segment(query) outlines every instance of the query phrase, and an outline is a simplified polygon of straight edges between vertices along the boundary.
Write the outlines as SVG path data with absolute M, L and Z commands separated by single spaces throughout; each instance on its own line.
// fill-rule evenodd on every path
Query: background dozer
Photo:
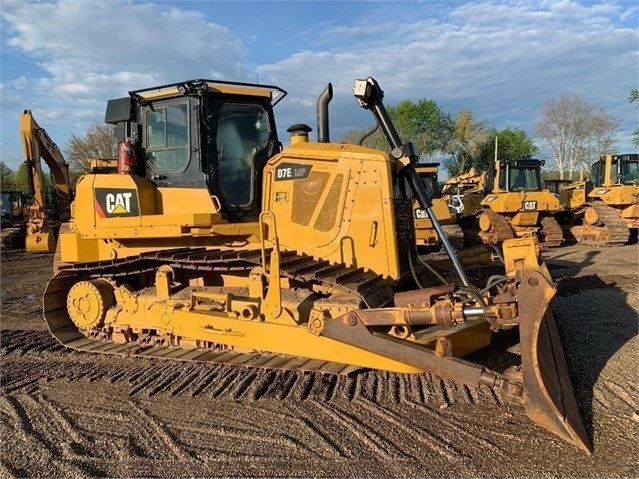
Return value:
M 438 179 L 438 171 L 439 163 L 417 163 L 414 168 L 425 187 L 431 200 L 433 211 L 453 248 L 457 251 L 463 248 L 464 244 L 463 232 L 461 228 L 457 223 L 457 215 L 449 208 L 447 199 L 443 198 Z M 436 231 L 425 210 L 422 210 L 417 200 L 414 201 L 415 236 L 418 247 L 422 248 L 428 251 L 439 249 L 441 246 L 441 241 Z
M 482 209 L 481 202 L 485 196 L 486 178 L 486 173 L 478 173 L 473 166 L 469 171 L 453 177 L 448 178 L 441 187 L 442 198 L 448 201 L 449 208 L 457 214 L 458 219 L 465 217 L 470 217 Z
M 636 241 L 639 224 L 639 154 L 625 154 L 621 155 L 605 155 L 592 166 L 591 183 L 579 182 L 575 185 L 575 189 L 566 189 L 565 203 L 577 218 L 581 224 L 571 229 L 577 242 L 599 246 L 608 246 L 623 245 L 631 241 Z M 580 189 L 580 184 L 587 185 Z
M 115 124 L 118 138 L 117 174 L 88 174 L 78 180 L 72 221 L 58 242 L 60 262 L 43 295 L 44 315 L 52 334 L 67 347 L 99 353 L 345 374 L 361 367 L 408 373 L 430 373 L 473 387 L 490 386 L 507 401 L 522 404 L 533 421 L 589 452 L 590 446 L 575 401 L 556 326 L 548 306 L 556 290 L 533 237 L 504 241 L 503 251 L 506 273 L 481 286 L 470 284 L 433 211 L 429 196 L 414 167 L 419 157 L 412 143 L 402 143 L 382 103 L 383 92 L 374 79 L 357 80 L 353 91 L 359 104 L 373 113 L 391 147 L 391 154 L 356 145 L 329 142 L 328 105 L 333 93 L 330 83 L 318 98 L 318 142 L 309 142 L 310 127 L 302 123 L 290 126 L 291 146 L 281 148 L 272 108 L 286 93 L 279 87 L 207 80 L 194 80 L 136 91 L 108 103 L 105 121 Z M 414 198 L 429 217 L 450 257 L 457 283 L 442 283 L 417 258 L 412 214 Z M 460 357 L 487 345 L 497 330 L 519 326 L 522 365 L 497 373 Z
M 70 210 L 73 193 L 69 177 L 68 166 L 60 150 L 44 129 L 40 127 L 34 118 L 30 110 L 23 110 L 20 121 L 22 141 L 30 192 L 34 200 L 28 209 L 28 217 L 25 245 L 27 252 L 54 252 L 56 248 L 56 237 L 61 224 L 69 221 L 71 214 Z M 52 180 L 52 191 L 47 195 L 43 178 L 42 158 L 49 168 Z
M 575 233 L 579 234 L 579 230 L 587 200 L 587 196 L 592 189 L 592 182 L 585 177 L 584 169 L 581 169 L 579 179 L 573 181 L 569 179 L 554 179 L 544 180 L 544 187 L 559 199 L 560 209 L 554 216 L 562 229 L 565 242 L 576 242 L 577 240 Z
M 518 237 L 536 237 L 543 246 L 552 247 L 560 246 L 563 241 L 563 232 L 553 215 L 560 210 L 559 199 L 547 190 L 543 189 L 540 172 L 544 162 L 536 159 L 520 159 L 522 160 L 505 161 L 495 160 L 491 175 L 492 188 L 481 202 L 482 210 L 477 215 L 478 234 L 485 243 L 498 244 L 507 239 Z

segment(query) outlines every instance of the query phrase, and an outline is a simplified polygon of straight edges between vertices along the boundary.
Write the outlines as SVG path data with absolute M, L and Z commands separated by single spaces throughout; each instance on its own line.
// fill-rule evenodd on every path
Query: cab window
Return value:
M 189 160 L 189 134 L 187 108 L 187 104 L 181 104 L 149 109 L 146 113 L 146 126 L 147 140 L 146 151 L 147 163 L 154 171 L 162 173 L 180 173 L 186 170 Z
M 260 105 L 250 104 L 226 103 L 220 106 L 216 140 L 217 156 L 220 187 L 223 197 L 229 205 L 237 207 L 247 206 L 252 203 L 254 195 L 255 154 L 267 146 L 270 136 L 270 128 L 265 110 Z
M 613 160 L 611 164 L 610 181 L 613 184 L 618 184 L 619 182 L 619 164 L 617 160 L 615 160 L 617 159 Z
M 541 189 L 540 179 L 538 170 L 533 168 L 525 168 L 511 167 L 509 170 L 509 191 L 540 191 Z
M 604 184 L 603 177 L 603 163 L 600 161 L 598 161 L 593 164 L 592 169 L 592 179 L 594 183 L 596 186 L 600 186 Z
M 624 161 L 622 164 L 622 175 L 624 184 L 636 184 L 639 180 L 639 162 L 635 161 Z
M 432 198 L 433 197 L 439 197 L 439 186 L 437 180 L 437 175 L 429 175 L 423 174 L 419 175 L 422 182 L 427 191 L 428 195 Z

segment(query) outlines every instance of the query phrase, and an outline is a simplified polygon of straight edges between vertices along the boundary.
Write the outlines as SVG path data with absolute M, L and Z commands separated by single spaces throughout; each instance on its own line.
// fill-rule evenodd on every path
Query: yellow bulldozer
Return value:
M 591 449 L 576 403 L 557 330 L 549 305 L 556 289 L 534 238 L 513 239 L 503 242 L 505 273 L 482 285 L 471 284 L 441 229 L 428 194 L 415 168 L 418 158 L 412 143 L 402 143 L 386 111 L 380 85 L 371 77 L 356 81 L 353 92 L 361 107 L 371 111 L 392 148 L 390 153 L 329 140 L 328 104 L 333 95 L 330 83 L 319 96 L 317 106 L 317 142 L 309 141 L 310 127 L 301 123 L 290 127 L 291 143 L 284 149 L 278 137 L 273 108 L 287 92 L 275 86 L 198 79 L 129 92 L 127 97 L 108 101 L 105 121 L 115 125 L 119 142 L 116 174 L 90 173 L 78 179 L 71 223 L 60 234 L 55 272 L 43 295 L 44 316 L 52 335 L 69 348 L 97 353 L 342 374 L 365 368 L 417 374 L 429 373 L 473 387 L 488 386 L 512 403 L 522 404 L 532 420 L 587 452 Z M 457 281 L 442 283 L 416 258 L 412 200 L 416 199 L 442 239 Z M 489 344 L 496 331 L 518 326 L 521 342 L 521 364 L 500 373 L 461 358 Z
M 517 237 L 536 237 L 543 246 L 556 247 L 563 243 L 563 231 L 553 215 L 561 210 L 559 199 L 549 191 L 543 188 L 541 177 L 541 168 L 544 164 L 543 160 L 531 159 L 521 159 L 519 160 L 505 161 L 495 160 L 491 174 L 492 178 L 492 189 L 481 201 L 482 210 L 477 215 L 478 236 L 487 244 L 499 244 L 505 240 Z
M 464 239 L 462 229 L 457 223 L 457 216 L 449 207 L 447 199 L 443 197 L 438 180 L 438 171 L 439 163 L 416 163 L 415 168 L 417 173 L 430 197 L 433 211 L 454 250 L 459 252 L 464 246 Z M 415 236 L 418 247 L 426 251 L 431 251 L 441 247 L 441 241 L 425 210 L 421 209 L 419 202 L 415 199 L 414 204 Z
M 576 240 L 581 243 L 602 246 L 624 245 L 630 241 L 636 241 L 639 224 L 639 154 L 624 154 L 620 155 L 605 155 L 592 165 L 591 182 L 580 181 L 562 188 L 562 203 L 576 218 L 580 224 L 570 229 Z

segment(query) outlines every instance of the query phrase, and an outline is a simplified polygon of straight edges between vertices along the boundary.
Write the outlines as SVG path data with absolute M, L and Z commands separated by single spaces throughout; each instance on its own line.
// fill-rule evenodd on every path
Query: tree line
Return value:
M 495 156 L 495 147 L 500 161 L 534 157 L 540 150 L 528 133 L 516 127 L 508 127 L 500 130 L 488 126 L 486 120 L 478 120 L 470 110 L 464 109 L 453 115 L 444 111 L 434 100 L 420 99 L 416 101 L 405 100 L 386 108 L 400 137 L 413 142 L 426 162 L 438 157 L 450 177 L 468 171 L 472 167 L 481 172 L 490 169 Z M 616 153 L 616 138 L 622 122 L 608 113 L 602 108 L 573 93 L 547 99 L 541 111 L 541 117 L 535 126 L 535 132 L 540 141 L 553 155 L 548 166 L 558 173 L 559 178 L 571 178 L 580 168 L 590 171 L 590 166 L 603 155 Z M 84 135 L 72 134 L 63 152 L 69 167 L 72 183 L 89 170 L 88 158 L 115 158 L 116 142 L 113 125 L 93 124 Z M 360 144 L 384 151 L 389 148 L 381 132 L 370 127 L 353 129 L 342 135 L 341 141 Z M 15 172 L 0 160 L 0 179 L 2 189 L 28 192 L 27 172 L 24 163 Z M 639 89 L 632 89 L 627 101 L 639 105 Z M 632 133 L 633 145 L 639 149 L 639 126 Z M 50 179 L 45 176 L 45 186 L 50 186 Z
M 422 160 L 429 161 L 437 157 L 450 177 L 468 171 L 472 167 L 481 172 L 490 169 L 495 157 L 504 161 L 535 157 L 541 150 L 526 132 L 516 127 L 510 127 L 500 130 L 488 126 L 486 121 L 477 119 L 470 110 L 462 110 L 453 115 L 445 112 L 434 100 L 422 99 L 415 102 L 407 100 L 386 108 L 401 138 L 413 141 L 420 153 Z M 574 94 L 566 94 L 547 99 L 541 111 L 541 117 L 535 126 L 535 133 L 541 144 L 553 154 L 547 165 L 555 170 L 560 178 L 573 178 L 580 169 L 590 171 L 591 165 L 603 155 L 616 153 L 616 138 L 621 126 L 621 121 L 609 114 L 601 107 Z M 388 147 L 382 132 L 356 128 L 344 134 L 341 141 L 358 143 L 385 151 Z M 633 89 L 628 100 L 639 104 L 639 90 Z M 639 127 L 633 131 L 633 145 L 639 148 Z

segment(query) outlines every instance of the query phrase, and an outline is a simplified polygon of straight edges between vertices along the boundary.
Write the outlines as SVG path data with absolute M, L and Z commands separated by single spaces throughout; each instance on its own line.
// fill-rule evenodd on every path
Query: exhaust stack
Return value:
M 329 121 L 328 104 L 331 100 L 333 96 L 332 84 L 329 82 L 320 95 L 317 102 L 317 120 L 318 142 L 321 143 L 326 143 L 330 142 L 329 135 Z

